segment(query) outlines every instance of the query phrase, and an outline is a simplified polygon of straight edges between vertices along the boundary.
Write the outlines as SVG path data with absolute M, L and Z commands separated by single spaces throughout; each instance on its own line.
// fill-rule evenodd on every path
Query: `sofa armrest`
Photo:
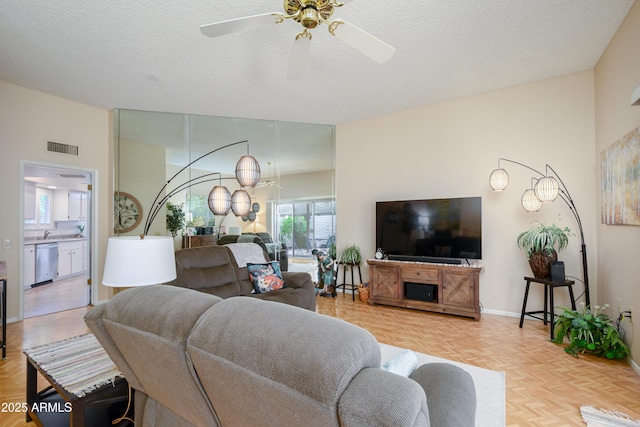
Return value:
M 315 286 L 312 280 L 311 281 L 311 277 L 308 273 L 300 272 L 292 272 L 282 271 L 285 287 L 290 288 L 304 288 L 308 289 L 315 294 Z
M 352 427 L 365 427 L 375 425 L 405 427 L 430 426 L 429 410 L 425 393 L 418 383 L 405 377 L 376 368 L 365 368 L 354 377 L 340 398 L 338 405 L 338 413 L 341 425 Z
M 470 374 L 461 368 L 450 363 L 428 363 L 420 366 L 409 377 L 420 384 L 424 390 L 427 397 L 431 424 L 435 426 L 451 427 L 462 426 L 475 426 L 476 396 L 474 382 Z

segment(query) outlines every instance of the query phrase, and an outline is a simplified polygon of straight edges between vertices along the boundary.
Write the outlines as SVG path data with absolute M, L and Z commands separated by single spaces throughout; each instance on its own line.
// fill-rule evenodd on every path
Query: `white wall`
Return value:
M 595 157 L 599 167 L 601 152 L 640 125 L 640 106 L 630 106 L 631 92 L 640 85 L 640 57 L 637 53 L 640 36 L 640 4 L 636 3 L 631 9 L 595 69 L 596 123 L 596 138 Z M 597 208 L 598 212 L 597 221 L 599 263 L 598 268 L 598 281 L 601 285 L 598 299 L 602 304 L 609 303 L 612 308 L 609 313 L 613 318 L 617 313 L 617 301 L 621 298 L 624 311 L 630 306 L 634 308 L 635 319 L 640 319 L 640 230 L 640 226 L 605 225 L 600 223 L 600 200 L 599 179 L 599 171 L 596 177 Z M 636 320 L 632 326 L 629 322 L 623 322 L 622 327 L 626 332 L 625 338 L 631 346 L 631 357 L 635 362 L 635 368 L 640 373 L 640 320 Z
M 497 166 L 497 158 L 503 157 L 525 163 L 542 172 L 547 162 L 557 171 L 571 193 L 583 221 L 588 253 L 592 295 L 597 295 L 596 215 L 594 187 L 596 169 L 593 151 L 595 146 L 593 72 L 588 71 L 561 77 L 343 125 L 337 126 L 336 153 L 337 223 L 338 249 L 354 242 L 363 249 L 363 257 L 372 257 L 375 250 L 375 201 L 388 200 L 481 196 L 483 205 L 483 272 L 481 276 L 480 300 L 486 311 L 504 313 L 520 313 L 524 288 L 523 276 L 531 274 L 525 255 L 516 245 L 516 236 L 534 221 L 557 222 L 559 213 L 562 219 L 559 224 L 577 231 L 576 222 L 567 207 L 560 200 L 545 206 L 539 213 L 525 213 L 520 204 L 520 197 L 534 175 L 524 168 L 502 163 L 511 175 L 511 183 L 505 192 L 493 193 L 488 185 L 488 176 Z M 582 277 L 578 238 L 572 238 L 569 247 L 559 255 L 565 263 L 567 274 Z M 542 289 L 532 291 L 531 305 L 541 300 Z M 559 304 L 568 304 L 568 298 L 559 298 Z
M 109 112 L 0 81 L 0 145 L 2 152 L 0 159 L 0 200 L 4 201 L 0 225 L 0 241 L 10 240 L 11 249 L 0 249 L 0 259 L 7 261 L 8 277 L 8 319 L 13 320 L 19 318 L 21 273 L 21 260 L 23 249 L 20 244 L 20 234 L 23 229 L 21 213 L 21 161 L 90 169 L 95 170 L 98 187 L 96 196 L 102 209 L 98 212 L 94 212 L 96 223 L 94 239 L 96 250 L 93 255 L 100 261 L 98 275 L 102 276 L 103 261 L 109 229 L 111 182 L 112 148 L 110 142 L 110 121 Z M 46 152 L 46 140 L 79 146 L 79 157 Z M 101 286 L 99 299 L 106 299 L 107 290 Z

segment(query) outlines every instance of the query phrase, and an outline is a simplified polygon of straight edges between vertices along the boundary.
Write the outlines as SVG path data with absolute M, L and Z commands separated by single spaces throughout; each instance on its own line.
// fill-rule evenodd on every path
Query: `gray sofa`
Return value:
M 223 298 L 227 298 L 235 296 L 251 296 L 257 298 L 281 302 L 314 311 L 316 306 L 315 293 L 315 287 L 308 273 L 292 272 L 282 272 L 285 285 L 284 289 L 258 294 L 251 294 L 254 288 L 250 281 L 248 272 L 246 267 L 239 267 L 229 247 L 225 246 L 209 246 L 190 248 L 178 250 L 175 255 L 177 278 L 168 284 L 192 289 L 211 294 Z M 266 253 L 262 252 L 265 263 L 270 261 Z
M 85 316 L 86 323 L 135 391 L 135 423 L 137 427 L 212 426 L 394 426 L 474 426 L 475 394 L 473 381 L 466 371 L 450 364 L 426 364 L 415 370 L 412 379 L 380 369 L 380 348 L 374 337 L 363 329 L 340 320 L 291 306 L 245 297 L 222 299 L 187 289 L 161 285 L 128 289 L 118 294 L 110 301 L 92 308 Z

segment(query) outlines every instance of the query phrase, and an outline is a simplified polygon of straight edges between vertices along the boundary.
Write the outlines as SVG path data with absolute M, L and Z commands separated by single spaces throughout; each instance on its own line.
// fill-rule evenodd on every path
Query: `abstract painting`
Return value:
M 601 184 L 602 200 L 601 213 L 602 223 L 616 225 L 640 225 L 640 127 L 632 131 L 603 151 L 601 157 Z

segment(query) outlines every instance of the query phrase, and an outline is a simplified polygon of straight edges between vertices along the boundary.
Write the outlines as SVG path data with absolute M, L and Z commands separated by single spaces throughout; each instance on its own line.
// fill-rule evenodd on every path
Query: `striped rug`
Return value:
M 24 350 L 24 354 L 30 358 L 48 375 L 59 385 L 63 387 L 67 392 L 81 398 L 92 391 L 106 384 L 114 383 L 117 378 L 123 376 L 108 356 L 93 334 L 90 333 Z
M 625 427 L 640 426 L 640 420 L 636 420 L 621 412 L 617 411 L 612 411 L 601 409 L 597 409 L 589 405 L 585 405 L 580 408 L 580 410 L 583 420 L 588 427 Z

